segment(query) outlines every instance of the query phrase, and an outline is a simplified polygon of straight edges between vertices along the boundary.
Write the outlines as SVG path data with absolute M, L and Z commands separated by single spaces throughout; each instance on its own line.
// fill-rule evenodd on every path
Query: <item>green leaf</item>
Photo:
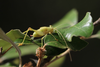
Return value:
M 61 39 L 57 33 L 53 33 L 51 36 L 51 34 L 44 37 L 43 42 L 43 44 L 46 44 L 46 46 L 50 46 L 59 48 L 64 49 L 68 48 L 66 46 L 66 44 L 63 39 Z M 41 39 L 36 39 L 35 38 L 34 43 L 41 47 Z
M 94 26 L 93 28 L 92 17 L 90 16 L 90 12 L 87 12 L 86 15 L 82 21 L 81 21 L 77 24 L 69 28 L 64 28 L 66 29 L 59 30 L 65 38 L 66 40 L 71 42 L 72 41 L 72 37 L 75 36 L 81 36 L 88 37 L 92 34 L 93 30 Z
M 71 11 L 66 14 L 63 18 L 54 24 L 53 23 L 53 27 L 56 27 L 56 29 L 67 27 L 68 27 L 72 26 L 76 24 L 78 19 L 78 15 L 77 10 L 73 9 Z
M 58 55 L 65 51 L 67 48 L 70 48 L 71 50 L 74 50 L 74 51 L 80 51 L 82 49 L 87 46 L 87 42 L 86 42 L 77 37 L 73 37 L 71 42 L 66 41 L 67 42 L 67 47 L 64 41 L 63 41 L 63 39 L 61 39 L 57 33 L 55 33 L 51 35 L 48 35 L 44 37 L 44 44 L 46 44 L 46 47 L 45 48 L 46 48 L 46 53 L 45 53 L 47 56 L 55 56 L 55 55 Z M 35 40 L 35 43 L 40 45 L 39 46 L 41 46 L 41 39 Z M 55 38 L 57 38 L 55 39 Z M 56 40 L 56 39 L 58 39 Z M 37 42 L 36 41 L 37 41 Z M 40 43 L 39 43 L 40 42 Z
M 4 48 L 3 49 L 2 52 L 6 51 L 10 46 L 11 48 L 11 44 L 8 42 L 1 39 L 0 40 L 0 47 Z
M 46 44 L 47 54 L 50 55 L 55 55 L 53 53 L 55 53 L 56 54 L 57 51 L 59 55 L 61 52 L 58 51 L 60 51 L 61 50 L 67 48 L 69 48 L 75 51 L 77 51 L 78 49 L 78 51 L 82 49 L 87 46 L 87 42 L 86 42 L 82 40 L 77 37 L 72 37 L 75 36 L 81 36 L 88 37 L 92 34 L 93 30 L 93 28 L 92 17 L 91 17 L 89 12 L 88 12 L 83 20 L 77 24 L 69 28 L 65 28 L 61 30 L 58 30 L 61 34 L 58 33 L 59 35 L 56 34 L 48 35 L 44 38 L 44 44 Z M 62 38 L 62 34 L 63 35 L 63 36 L 66 40 L 67 44 L 67 47 L 65 43 L 65 42 Z M 56 50 L 54 49 L 57 48 Z
M 51 35 L 47 35 L 44 39 L 45 44 L 49 46 L 58 47 L 56 48 L 66 49 L 66 47 L 67 49 L 66 44 L 63 39 L 61 39 L 57 33 L 55 33 Z
M 84 41 L 77 37 L 73 37 L 71 42 L 67 42 L 68 48 L 69 48 L 74 51 L 79 51 L 83 49 L 83 48 L 87 46 L 88 43 Z
M 57 50 L 57 53 L 59 50 L 66 49 L 66 48 L 69 48 L 75 51 L 78 51 L 82 49 L 87 46 L 87 42 L 84 41 L 77 37 L 73 37 L 71 42 L 66 41 L 67 42 L 67 47 L 63 39 L 61 39 L 58 34 L 47 35 L 44 39 L 46 46 L 50 47 L 51 45 L 52 47 L 61 48 L 59 50 Z M 49 50 L 54 50 L 54 49 L 49 49 Z M 56 38 L 57 40 L 54 39 Z M 54 35 L 52 36 L 52 35 Z M 55 36 L 53 37 L 53 36 Z M 54 38 L 54 37 L 56 37 Z M 48 51 L 48 50 L 47 50 Z M 56 50 L 55 50 L 56 51 Z M 54 52 L 54 51 L 53 52 Z M 55 52 L 56 53 L 56 52 Z M 60 54 L 60 53 L 59 53 Z
M 39 46 L 40 48 L 41 46 L 41 39 L 42 38 L 33 40 L 35 44 Z
M 10 62 L 7 63 L 2 65 L 0 65 L 0 67 L 15 67 L 15 65 Z
M 0 38 L 12 44 L 12 45 L 17 51 L 19 55 L 19 61 L 20 59 L 19 67 L 23 66 L 22 65 L 21 52 L 18 46 L 6 35 L 0 27 Z
M 16 41 L 15 40 L 20 38 L 24 38 L 25 34 L 24 34 L 18 29 L 14 29 L 16 30 L 11 30 L 7 33 L 6 34 L 12 41 Z M 7 50 L 10 46 L 11 48 L 11 44 L 8 42 L 4 40 L 0 39 L 0 47 L 3 47 L 3 51 Z M 27 40 L 31 40 L 29 36 L 26 37 Z
M 15 30 L 11 30 L 7 33 L 6 34 L 10 39 L 14 41 L 19 38 L 24 38 L 25 34 L 24 34 L 18 29 L 13 29 Z M 27 35 L 26 39 L 29 40 L 31 40 L 29 36 Z
M 49 45 L 45 46 L 46 50 L 46 51 L 45 55 L 50 56 L 55 56 L 60 54 L 64 52 L 66 49 L 61 49 L 56 47 L 48 46 Z
M 45 55 L 47 55 L 47 56 L 55 56 L 55 55 L 59 55 L 60 53 L 64 52 L 67 48 L 66 48 L 66 45 L 63 40 L 61 39 L 60 38 L 57 33 L 55 33 L 51 35 L 48 35 L 44 37 L 44 40 L 43 41 L 44 41 L 44 44 L 46 44 L 45 48 L 46 48 L 46 52 Z M 41 39 L 34 40 L 34 43 L 38 44 L 39 46 L 41 46 Z M 55 38 L 57 39 L 56 41 Z M 54 35 L 52 36 L 52 35 Z M 55 36 L 53 37 L 53 36 Z M 54 37 L 55 37 L 55 38 Z M 57 41 L 58 40 L 58 41 Z
M 35 52 L 38 47 L 37 45 L 32 42 L 32 40 L 28 40 L 26 38 L 23 45 L 25 46 L 20 46 L 19 48 L 21 49 L 22 55 L 23 57 L 23 55 L 32 54 L 30 53 L 35 54 Z M 14 48 L 11 48 L 6 54 L 1 57 L 1 58 L 3 61 L 9 59 L 15 58 L 18 57 L 18 54 L 16 53 Z M 23 40 L 23 38 L 18 38 L 20 39 L 17 39 L 13 42 L 16 44 L 18 44 L 22 42 Z
M 21 51 L 22 56 L 30 54 L 35 54 L 36 50 L 38 47 L 38 46 L 34 44 L 35 45 L 27 45 L 19 47 Z M 0 58 L 1 62 L 2 61 L 14 58 L 18 57 L 18 54 L 14 48 L 11 48 L 7 53 Z
M 32 40 L 25 39 L 23 45 L 33 45 L 34 43 L 33 44 Z M 18 45 L 20 43 L 22 43 L 23 39 L 24 38 L 20 38 L 18 39 L 17 39 L 13 42 L 16 43 Z

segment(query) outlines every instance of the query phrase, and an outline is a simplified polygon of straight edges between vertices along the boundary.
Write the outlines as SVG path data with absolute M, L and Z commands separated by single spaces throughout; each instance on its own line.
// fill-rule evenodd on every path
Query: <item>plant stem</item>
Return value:
M 41 62 L 44 56 L 45 49 L 46 43 L 43 47 L 39 47 L 36 52 L 36 56 L 38 57 L 38 61 L 36 67 L 40 67 Z
M 37 64 L 37 66 L 35 67 L 40 67 L 41 62 L 42 58 L 39 58 Z

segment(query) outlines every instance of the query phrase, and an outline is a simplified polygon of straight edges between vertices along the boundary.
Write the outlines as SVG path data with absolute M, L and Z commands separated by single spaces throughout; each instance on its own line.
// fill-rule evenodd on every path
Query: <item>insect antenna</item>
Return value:
M 72 57 L 70 51 L 69 53 L 70 61 L 72 61 Z
M 65 39 L 61 33 L 55 28 L 54 28 L 57 32 L 60 38 L 64 38 L 63 39 L 67 47 L 67 43 Z

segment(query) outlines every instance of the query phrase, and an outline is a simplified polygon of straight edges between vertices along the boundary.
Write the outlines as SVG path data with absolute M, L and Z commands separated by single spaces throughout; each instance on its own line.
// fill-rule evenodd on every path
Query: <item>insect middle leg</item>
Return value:
M 41 47 L 42 47 L 44 43 L 44 39 L 47 35 L 47 34 L 41 38 Z

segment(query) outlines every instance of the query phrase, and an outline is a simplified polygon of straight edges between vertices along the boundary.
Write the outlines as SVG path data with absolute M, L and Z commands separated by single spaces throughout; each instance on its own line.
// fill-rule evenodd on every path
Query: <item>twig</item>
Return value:
M 44 65 L 43 67 L 46 67 L 53 62 L 62 57 L 69 53 L 71 50 L 72 49 L 68 49 L 60 55 L 56 57 L 56 58 L 49 62 Z
M 1 51 L 0 56 L 1 57 L 2 56 L 12 48 L 14 46 L 11 46 L 11 47 L 6 50 L 6 51 L 2 53 Z
M 40 66 L 42 59 L 43 58 L 39 58 L 37 64 L 37 66 L 35 67 L 40 67 Z
M 41 62 L 44 54 L 44 50 L 43 52 L 44 49 L 40 47 L 36 50 L 36 56 L 38 57 L 38 61 L 36 67 L 40 67 Z
M 47 58 L 43 59 L 43 60 L 40 67 L 44 66 L 44 65 L 52 60 L 54 56 L 48 56 Z
M 100 24 L 100 18 L 94 22 L 93 25 L 96 26 Z

